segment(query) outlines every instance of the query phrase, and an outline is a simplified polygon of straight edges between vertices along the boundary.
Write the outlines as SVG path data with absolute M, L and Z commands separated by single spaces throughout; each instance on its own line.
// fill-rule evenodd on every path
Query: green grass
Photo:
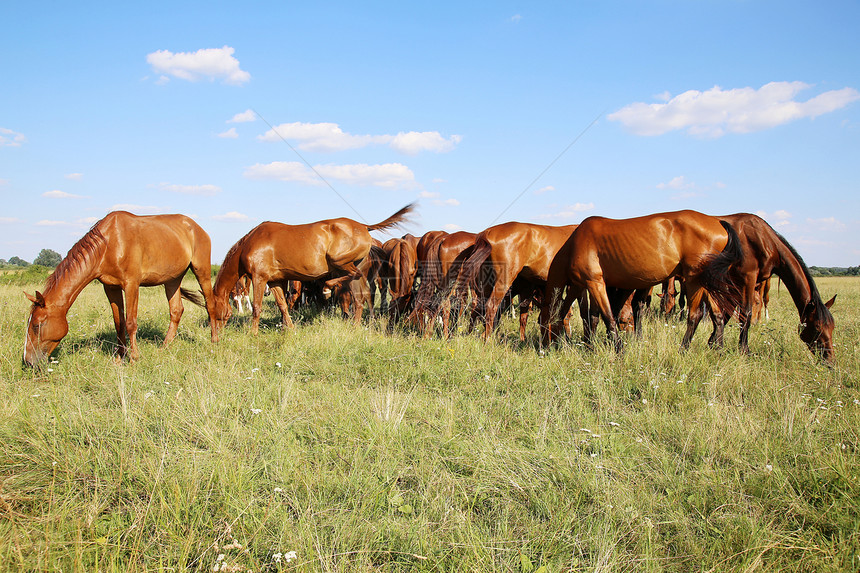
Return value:
M 513 320 L 505 320 L 498 341 L 485 344 L 475 336 L 422 340 L 406 332 L 387 334 L 382 321 L 355 325 L 332 314 L 298 313 L 298 329 L 286 333 L 277 327 L 278 313 L 268 300 L 261 335 L 252 338 L 243 319 L 231 321 L 220 344 L 211 345 L 203 311 L 187 304 L 177 339 L 166 349 L 160 347 L 169 317 L 162 289 L 144 289 L 141 304 L 141 361 L 117 365 L 111 356 L 115 335 L 101 287 L 89 285 L 70 312 L 70 333 L 58 348 L 56 363 L 35 371 L 20 367 L 27 304 L 19 286 L 0 286 L 0 570 L 95 571 L 369 571 L 856 571 L 860 566 L 859 384 L 860 278 L 820 278 L 821 293 L 835 294 L 837 368 L 818 365 L 797 336 L 797 315 L 785 290 L 772 291 L 770 322 L 752 327 L 750 357 L 737 354 L 737 327 L 727 329 L 728 348 L 718 353 L 705 346 L 711 325 L 702 324 L 689 353 L 678 353 L 683 324 L 648 318 L 643 340 L 628 338 L 625 352 L 618 356 L 605 344 L 590 352 L 576 343 L 538 354 L 533 323 L 527 345 L 518 344 Z

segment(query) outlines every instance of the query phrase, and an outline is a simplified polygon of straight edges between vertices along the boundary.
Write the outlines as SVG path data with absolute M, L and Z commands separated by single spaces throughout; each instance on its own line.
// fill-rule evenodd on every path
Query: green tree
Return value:
M 16 256 L 14 256 L 9 259 L 8 263 L 14 265 L 22 267 L 26 267 L 30 265 L 28 262 L 23 260 Z
M 39 254 L 32 263 L 52 268 L 56 267 L 62 260 L 62 256 L 58 253 L 50 249 L 42 249 Z

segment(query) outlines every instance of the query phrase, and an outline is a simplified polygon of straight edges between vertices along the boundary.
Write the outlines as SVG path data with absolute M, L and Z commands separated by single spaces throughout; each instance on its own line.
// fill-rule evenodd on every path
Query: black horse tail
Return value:
M 735 229 L 725 221 L 719 223 L 726 229 L 728 236 L 727 244 L 719 254 L 711 255 L 704 259 L 700 277 L 701 284 L 713 298 L 721 309 L 731 312 L 743 303 L 743 294 L 740 280 L 732 273 L 732 269 L 742 263 L 744 256 L 739 237 Z
M 206 309 L 206 303 L 205 298 L 202 291 L 198 290 L 191 290 L 184 288 L 180 288 L 181 297 L 196 305 Z

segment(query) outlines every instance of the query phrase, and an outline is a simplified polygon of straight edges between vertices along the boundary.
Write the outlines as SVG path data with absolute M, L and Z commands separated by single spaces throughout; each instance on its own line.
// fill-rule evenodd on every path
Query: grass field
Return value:
M 860 279 L 819 279 L 823 297 L 839 294 L 835 307 L 837 367 L 820 366 L 797 337 L 797 314 L 785 289 L 771 289 L 770 321 L 752 327 L 750 357 L 736 352 L 737 327 L 727 328 L 728 348 L 719 353 L 706 347 L 710 324 L 702 325 L 688 354 L 678 353 L 683 324 L 647 318 L 643 340 L 628 338 L 625 352 L 618 356 L 605 345 L 590 352 L 576 343 L 540 354 L 535 350 L 536 326 L 530 325 L 531 340 L 521 347 L 508 318 L 497 341 L 485 344 L 475 336 L 422 340 L 408 333 L 387 334 L 381 321 L 356 325 L 329 314 L 300 313 L 296 331 L 279 330 L 274 306 L 268 300 L 261 335 L 251 337 L 246 320 L 232 320 L 218 346 L 210 343 L 203 310 L 188 305 L 176 341 L 166 349 L 159 347 L 167 325 L 167 305 L 161 289 L 144 289 L 141 305 L 141 361 L 117 365 L 111 355 L 115 336 L 102 288 L 89 285 L 70 311 L 70 330 L 49 367 L 34 371 L 20 367 L 27 303 L 18 286 L 0 286 L 0 571 L 543 571 L 860 571 Z

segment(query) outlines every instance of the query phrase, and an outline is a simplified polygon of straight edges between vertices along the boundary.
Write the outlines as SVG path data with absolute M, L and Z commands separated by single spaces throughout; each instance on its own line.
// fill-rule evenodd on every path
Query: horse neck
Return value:
M 813 300 L 813 289 L 808 280 L 802 264 L 786 246 L 778 242 L 779 264 L 774 267 L 774 271 L 782 280 L 790 294 L 797 309 L 799 314 L 802 316 L 805 309 L 809 302 Z
M 237 252 L 234 256 L 229 256 L 225 260 L 216 277 L 215 283 L 213 287 L 213 293 L 216 300 L 226 298 L 232 290 L 239 278 L 239 257 Z
M 89 260 L 88 264 L 59 266 L 54 271 L 54 276 L 50 277 L 43 292 L 43 296 L 48 303 L 59 307 L 67 311 L 86 286 L 99 277 L 98 265 L 93 260 Z

